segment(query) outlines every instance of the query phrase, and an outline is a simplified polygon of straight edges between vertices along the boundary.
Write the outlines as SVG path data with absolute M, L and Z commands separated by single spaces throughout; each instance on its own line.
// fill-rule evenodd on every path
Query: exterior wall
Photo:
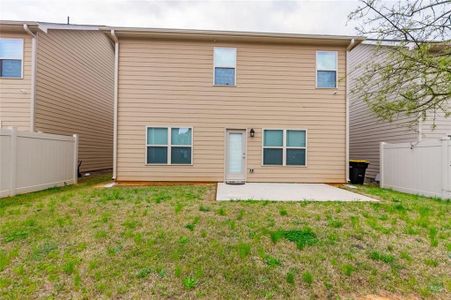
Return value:
M 25 33 L 8 33 L 0 31 L 0 38 L 13 38 L 24 39 L 23 72 L 23 78 L 0 78 L 0 127 L 15 127 L 19 130 L 30 130 L 31 128 L 32 117 L 31 110 L 32 84 L 31 80 L 32 76 L 32 37 Z
M 430 118 L 425 121 L 421 124 L 422 128 L 422 138 L 425 140 L 430 140 L 432 139 L 437 140 L 451 135 L 451 117 L 446 118 L 444 113 L 440 112 L 434 117 L 436 118 L 435 123 L 435 128 L 433 125 L 432 114 L 428 114 Z M 451 110 L 451 103 L 448 103 L 448 110 Z
M 350 105 L 350 159 L 364 160 L 368 160 L 370 164 L 367 170 L 366 177 L 374 179 L 379 172 L 379 142 L 394 143 L 408 142 L 417 140 L 417 130 L 410 128 L 407 124 L 407 119 L 396 120 L 390 123 L 379 120 L 362 100 L 357 93 L 350 93 L 349 97 Z M 383 56 L 376 57 L 374 53 L 375 45 L 361 44 L 351 51 L 349 55 L 349 80 L 350 90 L 352 90 L 358 77 L 364 72 L 364 66 L 369 64 L 373 61 L 382 60 Z
M 225 129 L 255 129 L 255 137 L 247 137 L 247 169 L 255 169 L 252 174 L 248 172 L 247 182 L 345 182 L 346 172 L 345 160 L 346 104 L 344 79 L 338 82 L 338 89 L 315 89 L 315 63 L 317 50 L 338 50 L 338 65 L 339 79 L 345 76 L 345 48 L 333 47 L 272 44 L 230 43 L 215 43 L 203 41 L 192 41 L 128 39 L 122 38 L 120 42 L 118 126 L 118 157 L 117 180 L 122 181 L 224 181 Z M 151 166 L 145 164 L 145 127 L 150 125 L 193 126 L 193 166 Z M 262 128 L 308 129 L 307 167 L 280 166 L 262 166 Z M 213 47 L 237 47 L 237 87 L 213 87 Z
M 36 92 L 36 106 L 35 129 L 43 132 L 66 135 L 79 134 L 79 159 L 83 161 L 82 171 L 112 168 L 112 145 L 113 135 L 114 49 L 108 38 L 101 31 L 69 30 L 49 30 L 47 34 L 42 32 L 38 33 L 37 73 Z

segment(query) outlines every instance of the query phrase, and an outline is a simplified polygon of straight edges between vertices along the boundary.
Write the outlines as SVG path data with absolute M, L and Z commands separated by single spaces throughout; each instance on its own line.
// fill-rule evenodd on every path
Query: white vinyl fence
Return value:
M 50 134 L 18 131 L 14 128 L 0 128 L 0 197 L 10 196 L 18 194 L 41 190 L 52 187 L 77 183 L 78 135 L 66 136 Z
M 417 143 L 407 143 L 391 144 L 381 143 L 380 148 L 380 187 L 391 188 L 398 191 L 429 196 L 434 196 L 446 199 L 451 198 L 451 141 L 448 139 L 438 140 L 424 141 Z

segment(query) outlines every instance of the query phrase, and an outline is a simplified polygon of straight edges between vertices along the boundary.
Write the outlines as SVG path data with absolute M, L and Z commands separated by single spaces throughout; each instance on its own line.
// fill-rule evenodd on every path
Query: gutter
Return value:
M 353 38 L 348 46 L 347 45 L 346 52 L 346 100 L 345 98 L 346 106 L 346 119 L 345 124 L 346 122 L 345 129 L 346 127 L 345 140 L 345 163 L 346 181 L 349 182 L 349 143 L 350 137 L 349 139 L 350 132 L 349 127 L 350 127 L 349 123 L 350 114 L 349 109 L 350 111 L 349 99 L 349 95 L 350 91 L 349 86 L 349 53 L 356 45 L 355 41 Z
M 119 41 L 113 28 L 111 31 L 111 37 L 114 42 L 115 61 L 114 62 L 114 104 L 113 127 L 113 174 L 112 179 L 115 180 L 117 179 L 117 146 L 118 112 L 118 81 L 119 47 Z
M 32 61 L 31 82 L 31 109 L 30 107 L 31 114 L 30 127 L 30 131 L 33 132 L 35 131 L 35 116 L 36 104 L 35 106 L 36 100 L 36 51 L 37 37 L 29 28 L 27 24 L 23 24 L 23 27 L 24 31 L 32 37 Z

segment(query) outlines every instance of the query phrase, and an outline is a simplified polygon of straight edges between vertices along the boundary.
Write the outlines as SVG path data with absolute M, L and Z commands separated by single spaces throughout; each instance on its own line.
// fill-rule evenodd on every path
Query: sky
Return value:
M 358 6 L 358 0 L 298 1 L 275 0 L 271 1 L 167 1 L 143 0 L 92 0 L 88 1 L 48 0 L 0 0 L 0 20 L 21 20 L 65 23 L 68 15 L 72 24 L 94 24 L 116 26 L 124 26 L 168 28 L 227 30 L 271 32 L 338 34 L 355 34 L 354 24 L 347 24 L 347 15 Z

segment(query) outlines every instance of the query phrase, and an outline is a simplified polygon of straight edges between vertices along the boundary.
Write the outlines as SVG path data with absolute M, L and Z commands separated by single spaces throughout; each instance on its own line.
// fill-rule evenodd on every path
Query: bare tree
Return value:
M 387 2 L 376 0 L 361 0 L 360 6 L 348 16 L 349 21 L 357 21 L 359 25 L 356 29 L 363 35 L 377 43 L 376 52 L 384 55 L 384 60 L 368 64 L 351 92 L 358 94 L 381 119 L 390 121 L 401 116 L 407 116 L 412 120 L 411 124 L 427 118 L 432 118 L 435 127 L 435 118 L 438 113 L 443 113 L 447 118 L 450 114 L 448 102 L 451 98 L 451 0 L 417 0 L 390 2 L 390 6 L 386 6 Z

